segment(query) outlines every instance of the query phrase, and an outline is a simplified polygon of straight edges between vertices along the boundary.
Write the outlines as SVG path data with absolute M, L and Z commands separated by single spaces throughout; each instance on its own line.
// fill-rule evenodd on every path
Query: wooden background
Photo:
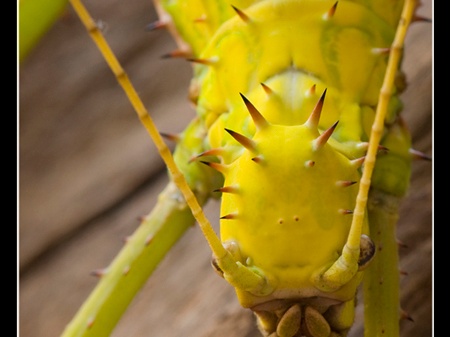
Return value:
M 163 164 L 125 97 L 99 53 L 70 7 L 20 68 L 20 295 L 20 337 L 57 337 L 98 281 L 88 273 L 96 269 L 107 266 L 121 247 L 123 238 L 132 233 L 138 224 L 138 217 L 149 212 L 153 206 L 157 195 L 167 180 Z M 113 337 L 135 336 L 258 337 L 251 312 L 240 307 L 231 288 L 213 272 L 210 266 L 210 253 L 199 229 L 191 229 L 166 258 L 132 304 L 114 332 Z M 187 89 L 191 74 L 190 64 L 183 60 L 162 60 L 160 56 L 176 48 L 173 40 L 166 31 L 145 32 L 144 27 L 156 18 L 151 2 L 138 0 L 85 1 L 94 17 L 104 22 L 106 36 L 162 131 L 179 132 L 195 114 L 187 101 Z M 402 270 L 409 273 L 402 277 L 402 306 L 415 321 L 402 321 L 402 336 L 429 337 L 432 333 L 432 192 L 432 163 L 417 160 L 414 164 L 410 193 L 404 201 L 398 226 L 398 238 L 408 246 L 400 249 Z M 404 115 L 413 135 L 415 148 L 432 155 L 432 25 L 428 23 L 415 23 L 408 34 L 404 68 L 408 75 L 408 88 L 403 96 L 405 104 Z M 212 202 L 206 207 L 209 218 L 218 225 L 218 202 Z M 431 1 L 427 0 L 418 12 L 429 18 L 432 14 Z M 350 336 L 361 336 L 362 320 L 358 309 L 358 321 Z

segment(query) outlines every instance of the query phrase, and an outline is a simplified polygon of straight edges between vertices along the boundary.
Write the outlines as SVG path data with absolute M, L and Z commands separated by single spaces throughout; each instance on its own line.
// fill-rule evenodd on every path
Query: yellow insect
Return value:
M 245 147 L 249 148 L 250 152 L 258 152 L 253 146 L 251 142 L 246 141 L 242 141 L 242 140 L 243 139 L 236 135 L 237 134 L 232 134 L 234 137 L 241 140 L 241 141 L 238 141 L 245 144 L 243 145 L 248 145 Z M 244 98 L 245 105 L 247 106 L 248 110 L 253 111 L 252 117 L 257 125 L 254 115 L 255 113 L 254 109 L 252 105 L 249 101 Z M 311 115 L 308 120 L 311 122 L 307 123 L 312 125 L 317 122 L 318 118 L 317 114 L 311 114 Z M 97 323 L 94 319 L 87 325 L 91 324 L 93 325 L 88 328 L 94 327 L 99 324 L 97 320 Z M 265 129 L 264 122 L 259 122 L 260 129 Z M 264 159 L 264 157 L 258 157 L 258 153 L 254 153 L 255 157 L 251 157 L 254 159 L 257 158 Z M 317 316 L 315 316 L 311 314 L 307 314 L 307 316 L 310 320 Z M 228 221 L 231 216 L 228 216 L 233 213 L 225 213 L 224 218 L 228 217 Z M 321 138 L 316 134 L 312 139 L 323 139 L 323 137 Z M 292 218 L 294 222 L 299 220 L 295 220 L 298 215 L 294 213 L 293 218 Z M 254 281 L 250 281 L 250 287 L 254 287 L 255 282 Z M 322 147 L 325 142 L 320 141 L 318 147 Z M 253 265 L 253 260 L 252 262 L 246 261 L 247 265 Z M 318 328 L 324 326 L 320 324 L 318 325 L 314 325 L 314 327 Z M 131 271 L 127 270 L 122 270 L 123 273 L 126 274 Z M 242 298 L 240 299 L 244 298 L 244 303 L 246 300 L 245 298 L 248 296 L 244 294 Z M 286 220 L 284 219 L 278 219 L 277 221 L 283 222 Z M 306 309 L 304 310 L 309 310 L 308 308 L 314 307 L 306 305 Z M 304 162 L 313 162 L 315 161 L 310 161 L 305 157 L 306 161 Z M 219 266 L 222 272 L 224 270 L 223 266 Z M 266 260 L 271 258 L 270 257 L 270 253 L 266 258 Z M 260 117 L 256 117 L 257 121 L 262 119 Z M 272 289 L 269 289 L 266 291 L 272 293 Z M 344 329 L 348 328 L 348 326 L 344 324 Z M 241 277 L 237 282 L 237 283 L 241 283 L 240 282 Z M 291 310 L 295 310 L 295 307 L 293 305 L 291 308 L 294 308 L 294 309 Z M 329 283 L 324 283 L 318 282 L 321 284 L 327 284 Z M 222 190 L 222 192 L 228 192 L 230 191 L 226 191 Z M 257 146 L 263 147 L 263 145 L 259 145 Z M 334 271 L 331 275 L 335 275 Z M 344 285 L 348 282 L 344 281 Z M 263 293 L 267 290 L 263 289 Z M 344 296 L 348 299 L 347 295 Z M 304 215 L 300 213 L 300 215 L 302 215 L 303 216 Z M 333 178 L 334 179 L 333 181 L 337 179 Z M 358 247 L 359 249 L 359 245 L 358 243 Z M 308 169 L 308 167 L 305 168 Z M 281 335 L 283 335 L 282 332 Z M 313 110 L 316 111 L 318 110 Z M 256 142 L 256 137 L 255 140 Z M 340 164 L 335 164 L 338 165 Z M 351 181 L 353 180 L 348 180 Z M 352 277 L 354 276 L 349 276 Z M 256 283 L 258 282 L 257 280 Z

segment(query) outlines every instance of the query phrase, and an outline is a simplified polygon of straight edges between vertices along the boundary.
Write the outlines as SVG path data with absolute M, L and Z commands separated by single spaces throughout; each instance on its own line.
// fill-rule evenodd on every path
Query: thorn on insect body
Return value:
M 219 163 L 213 162 L 199 161 L 202 163 L 224 174 L 226 174 L 228 171 L 228 166 Z
M 124 236 L 122 240 L 124 244 L 128 243 L 131 237 L 132 236 Z
M 367 156 L 363 156 L 363 157 L 358 158 L 350 161 L 351 166 L 355 167 L 353 168 L 357 168 L 361 167 L 364 162 L 364 161 L 366 157 Z
M 432 160 L 431 156 L 429 156 L 422 152 L 411 148 L 410 147 L 409 152 L 413 159 L 424 160 L 428 161 L 432 161 Z
M 262 129 L 268 126 L 269 124 L 267 121 L 261 114 L 247 98 L 241 93 L 240 94 L 251 116 L 253 121 L 258 129 Z
M 338 211 L 339 213 L 344 215 L 353 214 L 353 210 L 347 209 L 339 209 Z
M 261 163 L 265 160 L 261 157 L 263 156 L 257 156 L 250 159 L 256 163 Z
M 174 142 L 177 143 L 180 141 L 180 136 L 176 134 L 172 134 L 161 132 L 160 131 L 160 135 L 166 139 Z
M 414 14 L 412 18 L 411 22 L 421 22 L 432 23 L 432 19 L 431 18 L 427 18 L 416 14 Z
M 217 62 L 217 59 L 213 58 L 206 59 L 198 58 L 187 58 L 185 59 L 189 62 L 201 64 L 206 65 L 212 65 Z
M 318 126 L 322 110 L 324 101 L 326 95 L 327 89 L 325 89 L 315 106 L 313 110 L 305 124 L 311 127 L 317 128 Z
M 380 154 L 387 154 L 389 151 L 390 150 L 386 147 L 382 145 L 378 145 L 377 149 L 377 153 Z
M 315 94 L 316 90 L 316 84 L 312 85 L 306 92 L 305 95 L 308 96 L 313 96 Z
M 414 320 L 406 311 L 402 309 L 401 311 L 400 318 L 402 319 L 406 319 L 412 322 L 414 322 Z
M 93 271 L 90 272 L 90 275 L 93 276 L 100 278 L 106 274 L 107 272 L 107 268 L 103 268 L 101 269 L 97 269 Z
M 167 25 L 167 23 L 160 20 L 157 20 L 147 25 L 145 28 L 146 31 L 153 31 L 158 29 L 165 28 Z
M 248 138 L 245 136 L 229 129 L 225 128 L 225 132 L 226 131 L 237 141 L 243 146 L 250 151 L 254 153 L 258 152 L 257 151 L 256 148 L 256 144 L 252 139 Z
M 409 248 L 408 245 L 397 239 L 396 238 L 397 244 L 398 246 L 402 248 Z
M 225 150 L 222 148 L 215 148 L 203 152 L 197 155 L 192 157 L 188 162 L 190 163 L 201 157 L 208 156 L 220 156 L 224 154 Z
M 312 147 L 314 151 L 316 151 L 323 147 L 327 142 L 336 128 L 337 125 L 339 121 L 337 121 L 328 129 L 324 132 L 318 137 L 313 141 L 313 145 Z
M 238 193 L 238 187 L 234 186 L 224 186 L 220 188 L 213 191 L 213 192 L 230 193 Z
M 342 180 L 338 180 L 337 182 L 336 180 L 336 186 L 341 187 L 347 187 L 353 185 L 357 183 L 357 181 Z
M 274 93 L 272 89 L 270 87 L 263 83 L 261 83 L 261 85 L 267 95 L 273 95 Z
M 304 165 L 305 165 L 305 167 L 309 168 L 314 167 L 315 163 L 315 161 L 311 160 L 307 160 Z
M 372 53 L 376 55 L 385 55 L 390 53 L 391 49 L 390 47 L 382 47 L 378 48 L 376 47 L 371 49 Z
M 247 15 L 241 10 L 232 5 L 232 7 L 240 18 L 245 22 L 247 23 L 251 22 L 251 20 L 248 15 Z
M 177 58 L 186 58 L 190 56 L 191 55 L 187 52 L 179 49 L 177 49 L 173 51 L 162 55 L 161 57 L 162 59 Z
M 126 266 L 123 270 L 122 273 L 125 277 L 129 272 L 130 270 L 130 266 Z
M 220 217 L 221 220 L 232 220 L 237 218 L 237 214 L 235 213 L 230 213 L 228 214 L 227 214 L 223 216 Z
M 400 275 L 408 276 L 410 274 L 408 272 L 403 270 L 399 270 Z
M 334 5 L 330 8 L 328 12 L 323 15 L 323 19 L 327 20 L 333 17 L 336 11 L 337 5 L 338 5 L 338 1 L 336 1 Z

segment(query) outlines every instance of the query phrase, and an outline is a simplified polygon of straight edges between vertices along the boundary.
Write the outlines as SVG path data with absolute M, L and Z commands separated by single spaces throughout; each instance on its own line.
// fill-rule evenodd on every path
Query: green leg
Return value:
M 398 215 L 398 210 L 401 198 L 389 195 L 385 193 L 375 190 L 371 190 L 369 200 L 368 211 L 371 237 L 377 248 L 374 259 L 365 271 L 364 277 L 365 329 L 365 337 L 399 337 L 399 321 L 400 317 L 399 296 L 399 288 L 398 245 L 396 240 L 395 231 Z

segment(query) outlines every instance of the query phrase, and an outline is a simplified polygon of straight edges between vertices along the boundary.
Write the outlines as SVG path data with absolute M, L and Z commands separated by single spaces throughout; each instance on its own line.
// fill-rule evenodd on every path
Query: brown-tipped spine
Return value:
M 172 134 L 168 133 L 160 132 L 160 135 L 166 139 L 174 142 L 177 143 L 180 141 L 180 136 L 177 134 Z
M 211 59 L 192 58 L 187 58 L 185 59 L 189 62 L 201 64 L 206 65 L 213 65 L 215 63 L 214 59 L 210 58 Z
M 346 215 L 353 214 L 353 210 L 347 209 L 340 209 L 337 211 L 341 214 Z
M 225 150 L 222 148 L 215 148 L 203 152 L 197 155 L 192 157 L 189 161 L 189 163 L 190 163 L 201 157 L 210 156 L 222 156 Z
M 347 187 L 353 185 L 357 183 L 357 181 L 344 180 L 340 180 L 336 182 L 336 185 L 339 187 Z
M 240 94 L 255 124 L 258 129 L 262 129 L 269 125 L 267 121 L 262 115 L 246 97 L 241 93 Z
M 313 141 L 313 149 L 316 151 L 323 147 L 327 142 L 331 136 L 335 129 L 339 121 L 337 121 L 329 128 Z
M 93 276 L 100 278 L 106 274 L 107 270 L 106 268 L 102 268 L 104 269 L 99 269 L 92 271 L 91 271 L 90 275 Z
M 240 18 L 244 21 L 244 22 L 249 23 L 251 20 L 248 15 L 247 15 L 241 10 L 232 5 L 232 7 Z
M 351 165 L 356 168 L 357 168 L 361 167 L 365 160 L 366 156 L 364 156 L 359 158 L 358 158 L 350 161 Z
M 266 94 L 269 95 L 269 96 L 274 94 L 273 90 L 268 86 L 264 83 L 261 83 L 261 85 Z
M 190 54 L 185 51 L 178 49 L 173 51 L 162 55 L 161 57 L 162 59 L 179 58 L 186 58 L 190 56 Z
M 337 8 L 338 2 L 339 1 L 336 1 L 333 6 L 329 9 L 327 13 L 324 14 L 324 19 L 328 20 L 328 19 L 332 18 L 335 14 Z
M 214 162 L 199 161 L 202 163 L 224 174 L 227 173 L 228 169 L 229 168 L 225 165 L 220 163 Z
M 158 29 L 165 28 L 167 25 L 168 24 L 164 22 L 159 20 L 157 20 L 147 25 L 145 28 L 146 31 L 153 31 Z
M 230 193 L 237 193 L 238 191 L 238 187 L 234 186 L 224 186 L 220 188 L 213 191 L 213 192 Z
M 421 160 L 432 161 L 432 157 L 420 151 L 410 148 L 409 151 L 413 159 L 417 159 Z
M 225 128 L 225 132 L 226 131 L 238 142 L 243 146 L 250 151 L 254 153 L 257 153 L 256 146 L 256 144 L 252 139 L 248 138 L 247 137 L 232 130 Z
M 311 96 L 315 94 L 316 90 L 316 84 L 312 85 L 306 92 L 306 95 L 309 96 Z
M 235 213 L 231 213 L 220 217 L 221 220 L 232 220 L 237 218 L 237 214 Z
M 320 118 L 327 90 L 328 89 L 325 89 L 315 106 L 306 123 L 308 126 L 317 128 L 319 123 Z

